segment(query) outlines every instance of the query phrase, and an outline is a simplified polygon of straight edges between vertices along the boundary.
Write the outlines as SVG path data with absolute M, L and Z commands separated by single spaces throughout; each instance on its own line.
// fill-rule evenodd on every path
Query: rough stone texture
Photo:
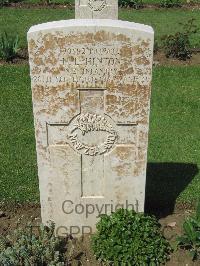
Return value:
M 118 1 L 116 0 L 75 0 L 75 18 L 78 19 L 118 19 Z
M 137 211 L 143 211 L 144 206 L 147 154 L 150 100 L 150 89 L 152 65 L 153 43 L 153 31 L 151 27 L 128 22 L 107 20 L 67 20 L 69 21 L 52 22 L 31 27 L 28 34 L 29 55 L 37 151 L 38 169 L 43 223 L 52 220 L 56 223 L 59 234 L 64 234 L 67 229 L 74 232 L 79 230 L 73 226 L 78 226 L 81 231 L 84 226 L 88 226 L 95 230 L 95 225 L 99 212 L 109 213 L 117 207 L 126 207 L 127 203 L 132 204 Z M 95 213 L 86 215 L 87 210 Z M 74 210 L 70 215 L 66 213 Z

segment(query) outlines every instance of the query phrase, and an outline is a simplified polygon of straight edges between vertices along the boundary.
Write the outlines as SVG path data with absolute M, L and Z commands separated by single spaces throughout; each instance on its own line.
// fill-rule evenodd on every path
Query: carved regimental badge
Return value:
M 114 130 L 113 126 L 109 120 L 112 120 L 108 117 L 95 114 L 85 113 L 87 114 L 81 114 L 76 117 L 72 122 L 70 128 L 70 132 L 68 137 L 73 148 L 83 154 L 91 156 L 104 154 L 110 150 L 113 146 L 117 137 L 116 131 Z
M 94 11 L 99 11 L 103 10 L 103 9 L 106 5 L 106 0 L 89 0 L 88 2 L 88 6 Z

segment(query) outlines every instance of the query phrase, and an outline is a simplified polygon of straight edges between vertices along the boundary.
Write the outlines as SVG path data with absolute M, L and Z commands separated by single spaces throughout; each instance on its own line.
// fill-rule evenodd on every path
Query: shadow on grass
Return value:
M 145 213 L 155 214 L 156 216 L 163 217 L 172 213 L 173 213 L 176 201 L 176 200 L 179 195 L 188 185 L 192 180 L 199 170 L 196 164 L 176 163 L 148 163 L 147 168 L 146 192 L 145 203 Z

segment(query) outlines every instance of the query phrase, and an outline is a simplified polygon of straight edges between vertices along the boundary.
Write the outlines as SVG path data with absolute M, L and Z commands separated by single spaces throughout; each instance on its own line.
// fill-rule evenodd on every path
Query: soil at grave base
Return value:
M 159 65 L 174 66 L 185 66 L 200 65 L 200 49 L 196 49 L 199 50 L 193 53 L 191 58 L 186 60 L 181 60 L 174 58 L 166 58 L 166 57 L 163 51 L 160 51 L 154 54 L 154 64 L 155 66 Z
M 200 65 L 200 49 L 198 49 L 198 53 L 196 50 L 195 54 L 194 52 L 191 58 L 184 61 L 185 60 L 181 60 L 173 58 L 166 58 L 166 57 L 163 51 L 160 51 L 154 54 L 154 66 L 160 66 L 158 65 L 164 66 L 162 65 L 171 66 L 185 66 Z M 23 49 L 19 51 L 19 57 L 15 58 L 12 62 L 7 62 L 3 60 L 0 59 L 0 65 L 21 65 L 28 64 L 28 52 L 26 48 Z
M 41 223 L 40 210 L 40 206 L 35 204 L 26 204 L 20 205 L 2 204 L 0 207 L 0 235 L 6 235 L 12 233 L 12 231 L 18 227 L 25 227 L 28 222 L 30 222 L 34 225 L 37 225 Z M 92 266 L 96 266 L 103 265 L 97 262 L 90 247 L 90 236 L 85 236 L 74 241 L 75 248 L 74 246 L 75 253 L 74 253 L 71 265 L 73 266 L 77 265 Z M 175 213 L 172 214 L 160 219 L 159 221 L 164 229 L 164 234 L 166 238 L 170 239 L 170 243 L 174 243 L 176 235 L 180 235 L 183 221 L 192 212 L 189 210 L 182 210 L 178 209 Z M 187 252 L 183 250 L 179 250 L 171 254 L 170 260 L 166 264 L 166 266 L 199 266 L 200 262 L 192 262 L 191 258 Z M 174 223 L 175 221 L 176 225 L 170 228 L 170 223 Z
M 26 48 L 22 48 L 22 50 L 21 48 L 17 54 L 17 57 L 12 60 L 13 61 L 8 61 L 8 62 L 2 59 L 0 59 L 0 66 L 3 65 L 21 65 L 28 64 L 28 49 Z

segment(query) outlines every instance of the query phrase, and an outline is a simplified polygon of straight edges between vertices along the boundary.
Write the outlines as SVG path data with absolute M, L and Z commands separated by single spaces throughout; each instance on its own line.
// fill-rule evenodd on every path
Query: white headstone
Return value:
M 150 101 L 150 91 L 153 48 L 153 31 L 151 27 L 133 23 L 107 19 L 109 20 L 71 20 L 47 23 L 31 27 L 28 33 L 28 40 L 31 80 L 35 126 L 42 218 L 44 223 L 50 220 L 55 221 L 58 235 L 69 233 L 79 234 L 95 230 L 98 214 L 109 213 L 120 207 L 128 207 L 140 212 L 144 210 L 147 153 Z
M 75 18 L 78 19 L 118 19 L 118 0 L 75 0 Z

